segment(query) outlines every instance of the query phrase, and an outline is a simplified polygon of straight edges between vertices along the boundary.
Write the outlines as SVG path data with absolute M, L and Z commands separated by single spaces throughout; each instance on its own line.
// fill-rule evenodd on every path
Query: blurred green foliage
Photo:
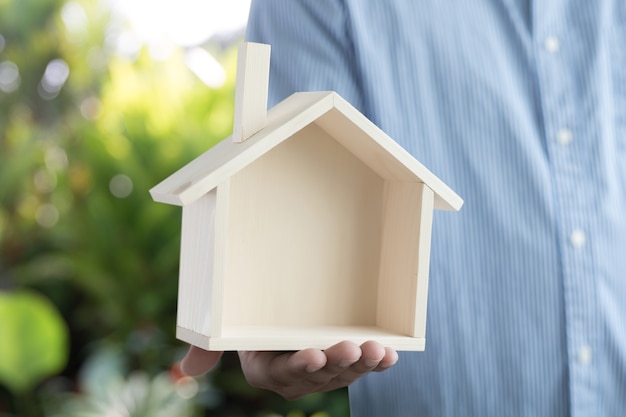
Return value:
M 228 75 L 223 87 L 209 89 L 186 67 L 183 49 L 174 49 L 168 60 L 154 60 L 145 47 L 132 54 L 119 54 L 119 43 L 126 31 L 124 23 L 114 18 L 103 2 L 95 0 L 0 0 L 0 293 L 2 301 L 26 291 L 36 300 L 27 312 L 20 306 L 0 309 L 0 352 L 19 352 L 34 361 L 40 358 L 33 338 L 38 326 L 51 327 L 56 313 L 69 333 L 69 345 L 59 340 L 58 356 L 40 369 L 16 379 L 3 367 L 0 379 L 0 415 L 25 417 L 44 415 L 105 415 L 92 405 L 102 403 L 102 396 L 83 381 L 93 381 L 102 367 L 89 366 L 98 357 L 116 358 L 117 375 L 100 382 L 122 396 L 143 391 L 144 411 L 128 415 L 140 416 L 186 381 L 172 366 L 186 348 L 174 339 L 179 245 L 180 209 L 152 202 L 147 190 L 231 132 L 235 57 L 234 47 L 209 42 L 204 45 L 222 64 Z M 176 394 L 185 400 L 177 415 L 246 416 L 337 416 L 348 415 L 345 390 L 288 403 L 274 394 L 250 388 L 241 374 L 235 355 L 227 354 L 219 368 L 202 381 L 195 391 Z M 9 316 L 33 330 L 18 337 L 6 337 Z M 49 307 L 34 307 L 40 301 Z M 45 325 L 42 313 L 51 322 Z
M 43 377 L 49 376 L 62 370 L 67 360 L 67 329 L 63 320 L 53 305 L 46 299 L 41 296 L 27 292 L 21 292 L 0 293 L 0 340 L 11 341 L 11 343 L 0 343 L 0 382 L 10 388 L 13 392 L 20 393 L 33 388 Z

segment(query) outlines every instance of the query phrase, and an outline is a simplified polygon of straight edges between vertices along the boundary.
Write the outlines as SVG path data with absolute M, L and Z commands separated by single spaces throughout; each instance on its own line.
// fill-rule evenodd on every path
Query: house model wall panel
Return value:
M 384 182 L 379 176 L 313 123 L 233 176 L 231 183 L 231 210 L 228 250 L 228 275 L 224 289 L 224 325 L 342 325 L 357 324 L 370 325 L 375 323 Z
M 428 281 L 431 228 L 434 199 L 432 190 L 422 183 L 416 182 L 388 181 L 385 188 L 384 227 L 382 241 L 380 270 L 379 275 L 377 324 L 382 327 L 403 334 L 419 337 L 425 337 L 426 297 L 422 297 L 422 291 L 427 293 Z
M 215 215 L 217 190 L 214 189 L 183 210 L 181 234 L 185 237 L 181 240 L 181 251 L 179 271 L 178 300 L 177 326 L 189 329 L 197 333 L 203 334 L 211 332 L 211 309 L 199 309 L 194 306 L 203 304 L 212 299 L 213 293 L 215 257 Z

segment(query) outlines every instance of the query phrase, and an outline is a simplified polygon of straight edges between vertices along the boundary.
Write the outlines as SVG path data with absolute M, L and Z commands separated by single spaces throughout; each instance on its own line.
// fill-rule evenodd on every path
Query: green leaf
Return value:
M 46 298 L 31 292 L 21 291 L 19 292 L 0 292 L 0 382 L 15 393 L 21 393 L 32 388 L 44 378 L 61 371 L 67 362 L 68 354 L 68 332 L 65 322 L 56 309 Z

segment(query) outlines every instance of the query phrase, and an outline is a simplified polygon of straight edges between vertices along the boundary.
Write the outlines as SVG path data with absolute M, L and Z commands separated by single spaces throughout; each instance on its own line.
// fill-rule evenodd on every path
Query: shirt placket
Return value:
M 552 185 L 555 198 L 555 217 L 558 224 L 561 261 L 561 275 L 564 292 L 565 322 L 571 416 L 591 416 L 598 410 L 597 369 L 594 365 L 594 351 L 598 346 L 598 336 L 596 282 L 593 251 L 594 193 L 593 169 L 595 165 L 593 143 L 596 139 L 593 127 L 595 118 L 588 110 L 590 94 L 580 94 L 581 75 L 586 73 L 581 65 L 589 65 L 588 59 L 593 59 L 585 48 L 590 44 L 578 41 L 592 35 L 581 32 L 575 24 L 564 24 L 565 10 L 560 10 L 552 0 L 545 10 L 541 10 L 543 2 L 536 2 L 534 6 L 535 30 L 534 37 L 545 137 L 552 173 Z

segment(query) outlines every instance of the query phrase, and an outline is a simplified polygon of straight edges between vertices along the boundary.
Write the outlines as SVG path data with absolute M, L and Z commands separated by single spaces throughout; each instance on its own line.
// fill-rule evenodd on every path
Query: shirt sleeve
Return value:
M 344 2 L 340 0 L 252 0 L 246 36 L 248 41 L 270 44 L 272 48 L 271 54 L 269 103 L 270 107 L 295 92 L 302 91 L 336 91 L 363 112 L 363 94 L 351 34 L 350 23 Z

